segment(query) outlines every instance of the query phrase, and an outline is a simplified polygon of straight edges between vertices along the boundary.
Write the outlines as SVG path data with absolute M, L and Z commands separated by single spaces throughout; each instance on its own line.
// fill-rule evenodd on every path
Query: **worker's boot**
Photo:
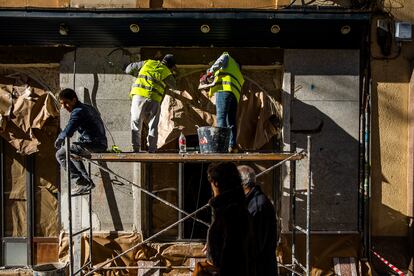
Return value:
M 91 179 L 82 178 L 78 180 L 75 185 L 77 186 L 72 189 L 72 195 L 87 194 L 85 193 L 91 192 L 89 191 L 95 187 L 95 186 Z
M 242 149 L 237 145 L 233 145 L 235 146 L 231 146 L 228 148 L 228 152 L 231 153 L 241 153 L 242 151 Z

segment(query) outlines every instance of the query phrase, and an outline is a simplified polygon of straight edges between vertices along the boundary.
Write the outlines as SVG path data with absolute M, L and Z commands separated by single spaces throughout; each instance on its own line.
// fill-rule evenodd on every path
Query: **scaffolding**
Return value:
M 68 204 L 68 214 L 69 272 L 69 276 L 80 275 L 91 275 L 98 271 L 105 270 L 138 269 L 170 269 L 174 268 L 191 269 L 191 266 L 153 266 L 149 267 L 139 266 L 107 267 L 108 264 L 175 227 L 178 226 L 180 236 L 180 224 L 190 218 L 209 227 L 208 223 L 197 218 L 196 214 L 208 208 L 207 204 L 190 213 L 184 211 L 179 199 L 179 206 L 172 204 L 126 178 L 99 164 L 98 162 L 142 162 L 154 163 L 159 162 L 179 164 L 179 175 L 182 174 L 182 165 L 187 162 L 216 162 L 223 161 L 240 162 L 271 161 L 278 162 L 255 176 L 259 177 L 290 161 L 290 205 L 291 203 L 289 226 L 291 233 L 291 242 L 292 256 L 290 265 L 277 264 L 290 271 L 292 275 L 310 275 L 311 265 L 310 239 L 311 227 L 311 188 L 312 182 L 311 159 L 311 137 L 307 136 L 307 149 L 298 152 L 294 146 L 289 153 L 245 153 L 235 154 L 171 153 L 92 153 L 88 156 L 71 156 L 70 151 L 70 138 L 66 138 L 66 161 Z M 71 158 L 79 158 L 87 162 L 90 175 L 91 164 L 108 173 L 130 184 L 152 198 L 156 199 L 179 212 L 178 220 L 163 229 L 96 267 L 92 263 L 93 252 L 92 245 L 93 236 L 92 213 L 92 192 L 73 195 L 71 191 L 71 179 L 69 167 Z M 306 223 L 305 229 L 296 224 L 296 161 L 308 159 L 307 169 Z M 88 196 L 88 212 L 89 226 L 73 233 L 72 199 L 79 196 Z M 74 262 L 75 251 L 73 243 L 75 237 L 88 232 L 90 245 L 88 261 L 81 267 L 75 271 Z M 296 257 L 296 236 L 299 231 L 306 236 L 306 262 L 304 266 Z M 179 177 L 178 190 L 183 184 L 183 177 Z M 297 268 L 301 269 L 304 273 L 298 272 Z

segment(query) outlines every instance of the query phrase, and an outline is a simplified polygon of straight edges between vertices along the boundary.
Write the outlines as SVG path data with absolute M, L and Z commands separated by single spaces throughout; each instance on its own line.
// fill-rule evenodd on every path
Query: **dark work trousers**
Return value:
M 217 127 L 230 127 L 231 129 L 230 141 L 229 146 L 231 147 L 236 146 L 237 130 L 236 122 L 237 110 L 237 104 L 238 106 L 237 100 L 233 93 L 224 91 L 220 91 L 215 93 L 216 101 L 216 105 Z
M 80 160 L 73 160 L 71 157 L 71 161 L 69 165 L 70 172 L 72 181 L 77 184 L 78 183 L 85 179 L 87 180 L 91 180 L 82 161 Z M 93 152 L 106 152 L 106 146 L 99 145 L 88 143 L 84 143 L 74 142 L 70 148 L 70 152 L 77 155 L 86 155 Z M 62 168 L 66 170 L 66 149 L 63 145 L 56 153 L 56 158 Z

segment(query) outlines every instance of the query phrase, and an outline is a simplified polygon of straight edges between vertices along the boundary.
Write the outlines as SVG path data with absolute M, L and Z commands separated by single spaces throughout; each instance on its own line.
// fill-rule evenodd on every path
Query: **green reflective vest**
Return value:
M 229 92 L 233 93 L 239 103 L 241 93 L 242 85 L 243 87 L 244 80 L 243 76 L 236 61 L 228 54 L 228 62 L 226 68 L 215 71 L 215 85 L 210 88 L 209 94 L 210 98 L 214 93 L 219 92 Z
M 161 103 L 164 96 L 165 92 L 166 85 L 163 80 L 172 74 L 168 67 L 164 65 L 159 61 L 153 60 L 146 60 L 143 66 L 140 70 L 138 75 L 133 85 L 129 95 L 131 97 L 134 95 L 138 95 L 152 100 Z

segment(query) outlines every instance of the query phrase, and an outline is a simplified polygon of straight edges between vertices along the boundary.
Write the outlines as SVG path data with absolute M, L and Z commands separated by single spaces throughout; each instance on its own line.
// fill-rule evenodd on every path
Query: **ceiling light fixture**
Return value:
M 140 29 L 139 25 L 135 24 L 130 24 L 129 29 L 130 27 L 131 32 L 136 33 L 137 33 L 141 30 Z
M 67 36 L 69 33 L 69 28 L 65 23 L 61 23 L 59 26 L 59 34 L 63 36 Z
M 341 32 L 344 36 L 345 35 L 349 34 L 351 30 L 351 27 L 348 25 L 344 25 L 343 27 L 342 25 Z
M 200 29 L 202 33 L 209 33 L 210 31 L 210 26 L 206 24 L 202 25 L 201 25 Z
M 276 25 L 272 25 L 270 29 L 271 33 L 276 34 L 280 32 L 280 26 L 275 24 Z

